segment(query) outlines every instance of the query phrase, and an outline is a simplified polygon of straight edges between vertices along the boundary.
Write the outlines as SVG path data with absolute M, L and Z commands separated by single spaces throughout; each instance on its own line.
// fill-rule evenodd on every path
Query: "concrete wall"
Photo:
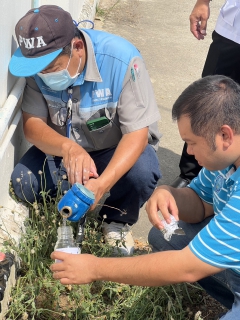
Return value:
M 57 5 L 70 12 L 74 20 L 78 22 L 85 19 L 93 20 L 95 15 L 96 7 L 99 0 L 37 0 L 33 1 L 29 0 L 1 0 L 0 5 L 0 37 L 1 41 L 0 52 L 0 123 L 0 180 L 1 184 L 0 201 L 0 249 L 4 239 L 11 237 L 17 242 L 22 231 L 23 225 L 23 221 L 27 213 L 24 207 L 16 203 L 9 195 L 9 184 L 11 173 L 15 165 L 20 158 L 30 146 L 23 136 L 22 127 L 20 106 L 21 104 L 21 97 L 25 84 L 25 78 L 16 78 L 11 75 L 8 70 L 8 65 L 12 54 L 16 49 L 18 45 L 15 36 L 15 24 L 29 9 L 41 6 L 47 4 L 52 4 Z M 80 25 L 85 28 L 92 26 L 88 22 Z

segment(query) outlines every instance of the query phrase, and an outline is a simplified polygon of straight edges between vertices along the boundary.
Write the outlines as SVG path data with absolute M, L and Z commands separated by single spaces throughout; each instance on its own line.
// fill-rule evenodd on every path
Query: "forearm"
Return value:
M 140 130 L 124 135 L 118 145 L 112 158 L 107 167 L 100 177 L 101 183 L 105 185 L 109 191 L 113 185 L 128 171 L 129 171 L 136 162 L 146 147 L 148 140 L 148 127 Z
M 119 259 L 113 258 L 98 258 L 96 265 L 97 278 L 94 280 L 103 280 L 142 286 L 162 286 L 176 283 L 187 282 L 194 282 L 202 278 L 221 271 L 221 269 L 214 267 L 203 262 L 193 255 L 189 248 L 187 247 L 183 250 L 159 252 L 147 255 L 130 258 L 128 257 Z
M 33 118 L 28 115 L 24 114 L 23 116 L 24 122 L 24 133 L 27 140 L 38 148 L 45 153 L 61 157 L 63 157 L 64 152 L 66 149 L 71 147 L 71 144 L 75 144 L 75 142 L 61 135 L 54 130 L 45 123 L 45 121 L 40 118 Z
M 222 271 L 222 269 L 212 266 L 202 261 L 195 256 L 188 247 L 181 250 L 167 251 L 134 257 L 112 258 L 100 258 L 92 255 L 82 254 L 77 256 L 58 251 L 51 254 L 51 258 L 60 260 L 63 262 L 52 264 L 51 269 L 54 273 L 53 275 L 55 279 L 59 279 L 64 284 L 84 284 L 99 280 L 102 280 L 141 286 L 160 286 L 183 282 L 194 282 L 208 276 Z

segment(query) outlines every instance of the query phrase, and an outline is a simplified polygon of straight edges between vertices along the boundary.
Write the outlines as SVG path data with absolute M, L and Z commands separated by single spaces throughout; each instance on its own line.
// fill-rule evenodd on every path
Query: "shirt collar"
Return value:
M 236 167 L 233 165 L 232 164 L 229 168 L 229 170 L 226 174 L 227 182 L 228 180 L 230 181 L 234 181 L 234 182 L 238 180 L 239 180 L 240 176 L 240 168 L 239 166 L 236 170 Z
M 78 78 L 82 78 L 80 79 L 79 79 L 82 83 L 78 83 L 78 85 L 83 83 L 85 81 L 100 82 L 102 82 L 102 80 L 97 64 L 95 56 L 95 54 L 92 42 L 88 34 L 81 29 L 81 33 L 83 34 L 85 40 L 86 46 L 86 50 L 87 56 L 86 65 L 83 72 L 82 73 Z M 76 81 L 76 85 L 77 83 L 79 81 Z

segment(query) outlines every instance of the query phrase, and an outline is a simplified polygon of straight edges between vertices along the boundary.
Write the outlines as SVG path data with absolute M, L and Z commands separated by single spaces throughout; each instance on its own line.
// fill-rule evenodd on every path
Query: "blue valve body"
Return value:
M 59 202 L 58 205 L 58 209 L 60 213 L 61 213 L 63 217 L 65 215 L 63 214 L 65 209 L 69 211 L 70 208 L 70 212 L 69 217 L 67 214 L 67 220 L 75 222 L 79 221 L 82 216 L 87 212 L 90 206 L 94 203 L 95 199 L 94 195 L 91 191 L 87 189 L 82 185 L 78 183 L 76 183 L 72 185 L 72 186 L 62 198 Z

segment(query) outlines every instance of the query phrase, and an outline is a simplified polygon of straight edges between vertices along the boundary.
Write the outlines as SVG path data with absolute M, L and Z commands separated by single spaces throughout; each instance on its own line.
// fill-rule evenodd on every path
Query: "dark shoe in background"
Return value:
M 172 187 L 177 188 L 183 188 L 187 186 L 190 182 L 190 180 L 188 179 L 183 178 L 180 176 L 178 176 L 173 182 L 171 185 Z

